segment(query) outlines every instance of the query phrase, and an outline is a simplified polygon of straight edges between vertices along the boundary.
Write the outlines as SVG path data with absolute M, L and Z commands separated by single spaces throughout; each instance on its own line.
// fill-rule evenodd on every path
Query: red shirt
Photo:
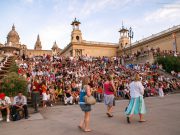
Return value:
M 111 84 L 109 83 L 104 83 L 104 91 L 106 95 L 113 95 L 115 93 L 111 91 L 110 90 L 111 85 L 110 87 Z

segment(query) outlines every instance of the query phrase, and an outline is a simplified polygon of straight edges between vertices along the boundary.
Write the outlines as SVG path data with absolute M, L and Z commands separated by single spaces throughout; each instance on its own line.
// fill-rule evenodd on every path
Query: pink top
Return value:
M 115 93 L 111 91 L 110 90 L 109 88 L 111 84 L 109 83 L 104 83 L 104 93 L 107 95 L 113 95 Z

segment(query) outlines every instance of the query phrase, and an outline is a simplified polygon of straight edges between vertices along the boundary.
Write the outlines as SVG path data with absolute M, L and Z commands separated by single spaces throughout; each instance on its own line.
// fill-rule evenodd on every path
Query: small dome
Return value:
M 18 43 L 19 43 L 19 38 L 20 40 L 19 35 L 15 30 L 15 26 L 13 24 L 12 29 L 9 33 L 8 32 L 7 39 L 8 44 L 10 42 L 15 43 L 13 42 Z

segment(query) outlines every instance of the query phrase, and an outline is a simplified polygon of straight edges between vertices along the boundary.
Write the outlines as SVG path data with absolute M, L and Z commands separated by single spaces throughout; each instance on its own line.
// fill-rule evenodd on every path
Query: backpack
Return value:
M 12 121 L 17 121 L 21 119 L 19 112 L 20 111 L 13 112 L 11 107 L 11 115 Z
M 19 113 L 18 112 L 14 114 L 12 114 L 12 121 L 17 121 L 21 119 Z

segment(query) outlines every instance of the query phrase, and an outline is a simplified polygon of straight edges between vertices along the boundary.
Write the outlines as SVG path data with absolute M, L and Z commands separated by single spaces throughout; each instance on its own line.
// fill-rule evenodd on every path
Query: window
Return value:
M 79 40 L 79 36 L 76 36 L 76 40 L 80 41 Z

